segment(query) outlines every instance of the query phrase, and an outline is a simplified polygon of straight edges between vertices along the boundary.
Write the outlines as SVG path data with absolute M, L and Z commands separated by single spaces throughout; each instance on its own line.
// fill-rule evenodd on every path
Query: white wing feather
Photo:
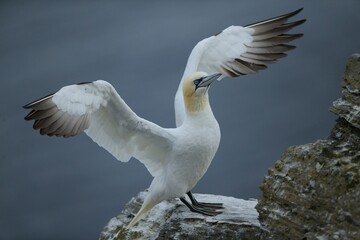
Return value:
M 67 86 L 62 88 L 56 93 L 28 104 L 24 107 L 34 109 L 24 118 L 27 120 L 35 120 L 34 129 L 40 129 L 41 134 L 61 136 L 67 137 L 76 135 L 84 131 L 90 138 L 108 151 L 120 161 L 127 161 L 133 156 L 145 164 L 150 173 L 154 176 L 159 174 L 165 161 L 165 157 L 172 145 L 173 140 L 173 136 L 170 131 L 137 116 L 127 105 L 112 86 L 112 85 L 105 81 L 100 80 L 93 82 Z
M 175 111 L 176 125 L 180 126 L 184 120 L 185 114 L 185 110 L 182 91 L 182 81 L 190 74 L 194 72 L 206 72 L 207 74 L 220 73 L 223 75 L 220 79 L 226 76 L 231 77 L 255 73 L 259 70 L 267 68 L 267 64 L 273 63 L 280 58 L 286 56 L 285 52 L 296 47 L 284 44 L 302 36 L 302 34 L 283 34 L 296 26 L 302 24 L 306 20 L 300 20 L 295 22 L 285 23 L 289 18 L 299 13 L 302 9 L 267 20 L 252 24 L 244 27 L 238 26 L 231 26 L 217 34 L 201 41 L 194 47 L 190 55 L 181 81 L 178 88 L 175 98 Z

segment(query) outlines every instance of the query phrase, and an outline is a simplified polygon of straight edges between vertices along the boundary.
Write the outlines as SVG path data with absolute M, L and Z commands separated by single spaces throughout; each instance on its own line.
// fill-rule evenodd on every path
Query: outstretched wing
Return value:
M 285 44 L 302 36 L 302 34 L 285 34 L 291 29 L 305 22 L 305 19 L 293 22 L 287 23 L 289 18 L 299 13 L 302 9 L 299 10 L 283 15 L 243 27 L 239 26 L 231 26 L 217 34 L 201 41 L 194 47 L 189 57 L 182 79 L 194 72 L 202 71 L 208 74 L 218 73 L 222 73 L 223 77 L 235 77 L 243 75 L 256 73 L 259 70 L 266 69 L 268 64 L 273 63 L 278 59 L 286 56 L 285 52 L 295 48 L 295 46 Z M 181 80 L 175 98 L 175 109 L 176 125 L 180 127 L 185 116 L 185 111 L 182 92 L 182 82 Z
M 165 160 L 165 156 L 171 147 L 172 143 L 173 137 L 170 131 L 139 117 L 132 111 L 118 94 L 111 84 L 105 81 L 99 80 L 98 81 L 78 84 L 64 87 L 55 93 L 28 104 L 23 107 L 27 109 L 32 109 L 30 113 L 24 118 L 27 120 L 35 120 L 33 127 L 35 129 L 40 129 L 40 133 L 44 135 L 70 137 L 78 134 L 84 131 L 90 138 L 108 151 L 120 161 L 128 161 L 132 156 L 140 160 L 147 168 L 152 175 L 156 176 L 159 172 Z

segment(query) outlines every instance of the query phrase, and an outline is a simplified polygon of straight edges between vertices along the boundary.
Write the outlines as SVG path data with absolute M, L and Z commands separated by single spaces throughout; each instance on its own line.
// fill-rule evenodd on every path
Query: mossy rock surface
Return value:
M 360 239 L 360 54 L 354 54 L 348 61 L 344 75 L 343 88 L 343 97 L 335 101 L 330 110 L 339 116 L 335 126 L 327 139 L 317 141 L 313 143 L 291 147 L 287 150 L 269 171 L 261 186 L 263 193 L 256 208 L 259 212 L 261 224 L 269 230 L 272 239 Z

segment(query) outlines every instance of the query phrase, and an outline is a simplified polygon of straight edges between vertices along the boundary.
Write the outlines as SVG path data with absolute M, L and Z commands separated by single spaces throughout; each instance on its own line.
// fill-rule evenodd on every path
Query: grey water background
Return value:
M 173 98 L 190 52 L 197 42 L 231 25 L 245 25 L 305 7 L 304 11 L 294 19 L 306 18 L 307 22 L 293 31 L 305 33 L 303 38 L 293 42 L 298 48 L 289 52 L 289 56 L 257 74 L 234 79 L 225 79 L 214 84 L 210 91 L 211 105 L 222 129 L 222 138 L 219 150 L 209 170 L 193 192 L 220 194 L 242 198 L 258 198 L 261 193 L 259 186 L 266 172 L 289 146 L 307 143 L 326 137 L 334 124 L 335 116 L 328 111 L 333 101 L 341 96 L 340 84 L 346 60 L 352 53 L 360 51 L 360 1 L 284 1 L 276 0 L 248 1 L 194 1 L 190 2 L 146 1 L 0 1 L 0 58 L 1 104 L 0 125 L 0 239 L 96 239 L 108 220 L 117 215 L 131 198 L 149 186 L 152 178 L 143 165 L 134 159 L 125 164 L 118 161 L 84 134 L 68 139 L 41 136 L 33 130 L 30 123 L 23 120 L 27 112 L 20 107 L 31 101 L 56 91 L 62 86 L 85 81 L 104 79 L 112 83 L 129 106 L 140 116 L 166 127 L 174 127 Z

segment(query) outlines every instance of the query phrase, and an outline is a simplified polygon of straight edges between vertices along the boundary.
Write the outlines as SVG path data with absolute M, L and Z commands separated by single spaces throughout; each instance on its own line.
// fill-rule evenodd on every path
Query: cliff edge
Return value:
M 267 173 L 261 186 L 263 193 L 256 208 L 260 215 L 260 221 L 271 233 L 272 239 L 360 239 L 360 54 L 354 54 L 349 59 L 346 66 L 342 87 L 343 96 L 334 102 L 330 110 L 339 116 L 328 138 L 324 140 L 319 140 L 314 143 L 290 147 Z

